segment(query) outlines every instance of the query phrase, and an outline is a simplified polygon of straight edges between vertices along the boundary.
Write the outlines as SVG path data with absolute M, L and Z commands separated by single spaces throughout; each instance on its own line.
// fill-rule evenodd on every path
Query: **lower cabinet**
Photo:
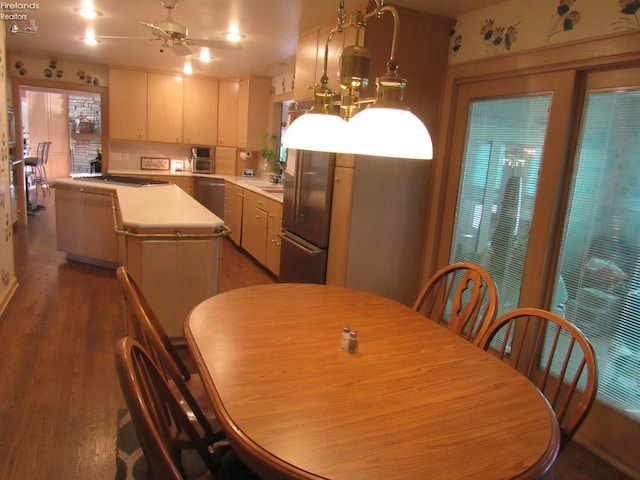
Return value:
M 268 199 L 265 197 L 245 189 L 243 203 L 242 227 L 243 231 L 241 245 L 254 259 L 264 266 L 266 260 L 266 241 L 268 217 Z
M 193 178 L 188 176 L 182 177 L 175 175 L 150 175 L 150 179 L 151 178 L 155 180 L 167 181 L 175 184 L 191 196 L 194 197 L 194 182 Z
M 68 190 L 60 188 L 55 189 L 57 249 L 66 253 L 70 259 L 75 259 L 94 264 L 113 267 L 119 264 L 119 240 L 114 230 L 113 201 L 114 194 L 79 190 Z
M 279 234 L 282 224 L 282 203 L 229 182 L 227 182 L 225 200 L 225 223 L 233 232 L 229 236 L 236 244 L 240 246 L 258 262 L 275 275 L 279 275 L 280 254 L 281 246 Z
M 281 247 L 281 239 L 279 235 L 282 228 L 282 204 L 271 199 L 268 199 L 268 220 L 267 235 L 266 254 L 265 265 L 274 275 L 279 276 L 280 257 Z
M 221 251 L 220 238 L 187 239 L 183 238 L 170 239 L 156 238 L 151 231 L 146 238 L 144 232 L 137 236 L 126 236 L 126 266 L 159 318 L 169 337 L 177 339 L 184 336 L 183 329 L 184 321 L 191 309 L 204 300 L 219 293 L 219 283 Z
M 228 237 L 237 245 L 240 247 L 242 235 L 242 223 L 243 209 L 244 189 L 235 184 L 230 182 L 225 182 L 224 216 L 225 224 L 230 230 Z

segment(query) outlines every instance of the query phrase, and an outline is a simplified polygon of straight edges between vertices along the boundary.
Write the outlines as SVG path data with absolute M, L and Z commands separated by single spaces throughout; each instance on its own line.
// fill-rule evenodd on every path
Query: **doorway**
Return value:
M 33 127 L 22 128 L 31 121 L 23 118 L 25 114 L 29 116 L 29 100 L 24 98 L 23 92 L 37 92 L 41 94 L 38 101 L 42 102 L 42 110 L 36 111 L 31 117 L 42 124 L 38 128 L 45 132 L 42 137 L 51 137 L 53 155 L 50 154 L 47 166 L 47 177 L 49 181 L 57 177 L 68 177 L 77 169 L 72 163 L 72 153 L 71 136 L 75 131 L 74 109 L 69 114 L 69 97 L 90 97 L 100 99 L 100 114 L 92 113 L 93 122 L 99 125 L 99 131 L 91 132 L 92 140 L 100 142 L 102 158 L 106 160 L 102 169 L 107 170 L 108 154 L 108 132 L 106 126 L 106 112 L 108 108 L 107 87 L 17 77 L 12 78 L 11 103 L 15 111 L 16 135 L 16 160 L 24 159 L 32 150 L 35 154 L 38 140 L 29 133 Z M 17 225 L 27 225 L 27 202 L 25 172 L 21 163 L 16 170 L 15 184 L 17 211 Z M 61 125 L 49 131 L 50 116 L 56 117 L 53 123 Z M 89 161 L 97 156 L 92 146 L 88 154 Z M 58 101 L 53 99 L 43 94 L 57 94 Z M 25 130 L 30 138 L 25 141 Z M 83 173 L 81 168 L 77 173 Z
M 102 102 L 100 93 L 37 88 L 24 86 L 20 89 L 22 146 L 24 157 L 34 156 L 40 142 L 50 141 L 51 145 L 47 167 L 48 179 L 91 173 L 95 170 L 96 159 L 101 157 L 102 147 Z

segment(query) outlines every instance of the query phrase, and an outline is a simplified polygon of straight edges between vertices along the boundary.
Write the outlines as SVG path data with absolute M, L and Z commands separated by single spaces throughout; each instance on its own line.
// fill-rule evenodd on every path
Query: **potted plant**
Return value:
M 284 162 L 280 156 L 280 154 L 277 150 L 279 143 L 280 136 L 267 133 L 264 137 L 265 141 L 265 146 L 260 151 L 260 155 L 265 161 L 264 166 L 265 172 L 271 165 L 272 169 L 272 175 L 273 183 L 280 183 L 284 169 Z

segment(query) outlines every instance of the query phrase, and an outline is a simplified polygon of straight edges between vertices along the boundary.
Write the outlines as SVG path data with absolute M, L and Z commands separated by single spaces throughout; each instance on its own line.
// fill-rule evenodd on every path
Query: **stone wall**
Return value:
M 90 173 L 91 169 L 91 161 L 96 158 L 98 151 L 101 151 L 101 100 L 99 95 L 93 95 L 79 96 L 69 95 L 69 117 L 71 160 L 71 173 Z M 92 132 L 78 129 L 78 121 L 89 121 L 92 125 Z

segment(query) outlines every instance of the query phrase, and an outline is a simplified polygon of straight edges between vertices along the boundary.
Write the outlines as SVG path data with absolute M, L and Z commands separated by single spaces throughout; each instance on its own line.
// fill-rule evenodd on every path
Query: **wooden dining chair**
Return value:
M 577 327 L 565 319 L 551 312 L 535 308 L 520 308 L 503 315 L 492 324 L 479 342 L 479 347 L 494 353 L 501 359 L 508 362 L 535 384 L 551 404 L 557 417 L 561 432 L 560 452 L 567 445 L 588 414 L 595 400 L 598 382 L 598 369 L 595 355 L 592 345 Z
M 424 313 L 427 317 L 439 324 L 444 324 L 456 334 L 477 345 L 480 339 L 489 326 L 495 319 L 499 300 L 497 287 L 489 272 L 479 265 L 468 262 L 457 262 L 444 267 L 434 274 L 427 282 L 418 296 L 413 306 L 414 310 Z
M 190 371 L 167 334 L 141 290 L 124 266 L 120 266 L 116 271 L 118 281 L 129 315 L 135 338 L 139 341 L 163 373 L 176 397 L 193 423 L 201 430 L 203 437 L 207 443 L 212 443 L 218 439 L 221 433 L 213 408 L 198 374 Z
M 131 416 L 133 425 L 151 474 L 153 480 L 176 480 L 185 478 L 185 473 L 181 461 L 182 442 L 176 440 L 182 435 L 186 436 L 212 475 L 216 472 L 220 463 L 218 455 L 228 444 L 224 442 L 216 444 L 212 447 L 204 441 L 175 397 L 163 374 L 149 354 L 140 343 L 131 337 L 125 337 L 116 344 L 115 352 L 116 368 L 121 389 Z

